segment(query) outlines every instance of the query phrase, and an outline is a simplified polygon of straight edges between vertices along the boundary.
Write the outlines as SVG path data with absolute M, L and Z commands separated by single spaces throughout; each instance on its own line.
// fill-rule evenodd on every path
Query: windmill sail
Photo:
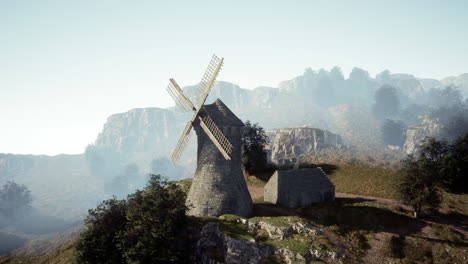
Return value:
M 229 141 L 224 135 L 217 125 L 214 122 L 209 116 L 204 116 L 206 117 L 199 117 L 200 125 L 205 132 L 208 136 L 213 142 L 222 154 L 226 160 L 231 160 L 230 155 L 232 152 L 233 147 Z
M 195 108 L 191 101 L 183 94 L 183 91 L 175 81 L 175 80 L 171 78 L 170 81 L 169 85 L 167 86 L 167 90 L 172 97 L 177 105 L 183 112 L 187 112 L 191 110 L 195 110 Z
M 172 161 L 175 162 L 179 160 L 184 150 L 188 144 L 190 139 L 192 126 L 192 122 L 188 122 L 180 138 L 179 139 L 178 143 L 171 157 Z
M 181 156 L 189 141 L 193 122 L 198 119 L 201 127 L 223 155 L 226 160 L 230 160 L 230 154 L 232 153 L 233 147 L 213 120 L 208 116 L 200 117 L 199 112 L 202 108 L 210 91 L 223 64 L 223 58 L 219 58 L 214 54 L 209 64 L 195 93 L 195 105 L 185 96 L 183 91 L 177 83 L 171 77 L 167 90 L 172 97 L 179 108 L 185 112 L 192 110 L 195 112 L 192 120 L 188 122 L 183 132 L 171 157 L 171 159 L 175 162 L 180 159 Z
M 212 59 L 209 64 L 207 68 L 197 89 L 195 96 L 196 104 L 199 107 L 196 109 L 201 109 L 216 79 L 217 75 L 218 75 L 223 63 L 223 58 L 219 58 L 215 55 L 213 55 Z

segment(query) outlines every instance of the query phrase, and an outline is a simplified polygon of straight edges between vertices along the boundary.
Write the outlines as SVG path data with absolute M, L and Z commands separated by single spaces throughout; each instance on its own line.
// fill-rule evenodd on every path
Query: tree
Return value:
M 184 192 L 175 184 L 162 180 L 160 175 L 151 175 L 150 181 L 143 191 L 138 191 L 128 196 L 127 217 L 129 224 L 125 230 L 121 235 L 121 248 L 128 263 L 189 263 L 187 259 L 189 255 L 188 248 L 186 244 L 187 240 L 184 236 L 184 232 L 188 222 L 186 215 L 187 208 L 185 204 L 186 197 Z
M 4 184 L 2 189 L 0 189 L 0 213 L 6 218 L 12 220 L 20 216 L 28 210 L 31 209 L 32 196 L 30 190 L 24 185 L 20 185 L 13 181 L 9 181 Z
M 403 146 L 404 143 L 406 139 L 405 131 L 406 133 L 406 127 L 404 123 L 400 121 L 391 120 L 387 118 L 381 128 L 382 139 L 385 144 L 390 145 L 399 146 Z
M 464 134 L 460 136 L 453 142 L 450 155 L 447 158 L 449 173 L 444 182 L 447 189 L 452 192 L 461 193 L 468 193 L 468 129 Z
M 411 155 L 403 161 L 403 167 L 402 172 L 404 176 L 402 181 L 399 186 L 399 191 L 402 202 L 412 207 L 414 211 L 415 217 L 419 217 L 420 213 L 423 211 L 437 208 L 441 202 L 441 194 L 440 189 L 435 183 L 430 181 L 423 164 L 417 160 L 414 156 Z
M 464 149 L 468 146 L 468 139 L 460 139 L 461 150 L 457 150 L 459 154 L 455 158 L 454 151 L 454 146 L 449 145 L 446 141 L 439 141 L 433 138 L 426 138 L 420 148 L 416 156 L 410 155 L 403 161 L 402 171 L 403 177 L 402 183 L 399 186 L 400 195 L 403 202 L 413 207 L 416 216 L 426 210 L 436 209 L 441 204 L 441 189 L 450 190 L 450 185 L 455 178 L 464 177 L 461 173 L 466 173 L 466 166 L 464 161 L 468 160 L 468 150 Z
M 100 263 L 104 264 L 119 263 L 126 263 L 120 248 L 119 249 L 120 239 L 119 234 L 125 230 L 126 224 L 126 210 L 127 204 L 125 200 L 118 200 L 114 197 L 113 199 L 105 200 L 95 209 L 90 209 L 85 220 L 87 230 L 82 233 L 76 244 L 76 257 L 79 263 L 88 264 Z
M 462 104 L 462 99 L 463 97 L 460 91 L 460 90 L 455 87 L 451 86 L 449 86 L 442 89 L 434 89 L 429 90 L 428 94 L 429 100 L 430 105 L 434 107 L 449 107 Z
M 87 230 L 82 233 L 76 245 L 77 259 L 79 263 L 186 263 L 190 263 L 189 259 L 190 253 L 186 244 L 187 240 L 183 235 L 189 221 L 186 216 L 185 193 L 175 184 L 162 179 L 160 175 L 150 175 L 150 181 L 142 191 L 138 190 L 125 200 L 112 199 L 104 201 L 95 209 L 90 210 L 86 219 Z
M 246 121 L 245 126 L 242 133 L 242 144 L 243 148 L 242 164 L 244 168 L 247 172 L 252 173 L 264 170 L 267 166 L 267 157 L 266 146 L 268 142 L 268 138 L 263 128 L 256 123 L 252 125 L 250 121 Z
M 382 120 L 388 117 L 395 116 L 399 113 L 400 106 L 400 102 L 398 97 L 396 88 L 389 85 L 384 85 L 377 89 L 374 95 L 375 103 L 373 106 L 373 111 L 374 115 L 377 119 Z

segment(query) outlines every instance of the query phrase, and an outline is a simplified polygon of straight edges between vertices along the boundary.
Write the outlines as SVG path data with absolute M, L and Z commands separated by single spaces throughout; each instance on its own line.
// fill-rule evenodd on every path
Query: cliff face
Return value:
M 433 119 L 425 118 L 420 126 L 415 126 L 407 128 L 406 136 L 406 140 L 403 149 L 406 154 L 412 154 L 416 153 L 423 140 L 427 137 L 431 137 L 438 138 L 442 135 L 442 131 L 444 128 L 443 124 L 437 119 Z
M 339 149 L 344 147 L 341 137 L 328 131 L 314 128 L 302 127 L 304 128 L 299 128 L 277 129 L 267 131 L 270 140 L 269 151 L 269 160 L 274 163 L 280 165 L 286 165 L 295 163 L 301 154 L 317 151 L 323 149 Z
M 170 147 L 174 145 L 184 125 L 184 115 L 180 113 L 166 109 L 154 108 L 142 108 L 140 109 L 134 109 L 124 113 L 115 114 L 109 117 L 102 131 L 98 136 L 95 142 L 95 147 L 110 149 L 118 153 L 124 153 L 128 155 L 140 152 L 160 152 L 159 154 L 164 155 L 168 154 Z

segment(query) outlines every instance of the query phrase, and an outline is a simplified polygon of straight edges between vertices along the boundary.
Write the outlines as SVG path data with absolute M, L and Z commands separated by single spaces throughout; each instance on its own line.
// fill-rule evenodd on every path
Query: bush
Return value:
M 79 263 L 184 263 L 188 260 L 190 253 L 186 244 L 188 240 L 182 235 L 186 229 L 188 221 L 186 216 L 185 193 L 173 183 L 169 183 L 158 175 L 150 175 L 150 181 L 144 189 L 128 196 L 127 200 L 120 200 L 112 199 L 104 201 L 95 209 L 89 210 L 89 214 L 85 221 L 88 228 L 81 236 L 76 245 L 77 253 L 77 259 Z

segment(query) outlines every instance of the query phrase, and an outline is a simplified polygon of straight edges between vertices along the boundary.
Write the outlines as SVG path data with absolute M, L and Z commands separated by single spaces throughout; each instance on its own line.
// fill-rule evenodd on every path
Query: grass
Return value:
M 319 224 L 330 227 L 334 226 L 338 228 L 338 234 L 343 235 L 352 230 L 360 230 L 368 232 L 376 232 L 401 229 L 406 227 L 411 223 L 418 221 L 411 217 L 395 209 L 391 206 L 380 204 L 375 202 L 363 201 L 347 198 L 337 198 L 335 202 L 329 203 L 315 204 L 305 208 L 300 209 L 300 215 L 307 219 Z
M 251 222 L 255 222 L 262 221 L 268 224 L 279 227 L 285 227 L 289 226 L 291 222 L 301 220 L 299 217 L 291 216 L 279 216 L 275 217 L 265 216 L 255 216 L 257 217 L 250 218 L 249 221 Z
M 218 223 L 220 231 L 233 238 L 244 240 L 254 240 L 254 235 L 250 234 L 247 227 L 243 224 L 237 221 L 241 218 L 235 215 L 223 215 L 217 218 L 215 217 L 190 217 L 190 226 L 197 228 L 201 228 L 209 222 L 213 222 Z
M 180 180 L 178 181 L 172 181 L 169 183 L 174 183 L 178 186 L 179 186 L 181 190 L 187 194 L 188 194 L 192 181 L 190 180 Z
M 371 196 L 390 199 L 398 199 L 397 188 L 402 176 L 395 170 L 386 168 L 372 167 L 361 165 L 355 165 L 345 164 L 343 165 L 338 165 L 336 170 L 329 174 L 330 179 L 335 186 L 337 192 L 347 193 L 360 195 Z
M 75 263 L 75 251 L 74 242 L 69 242 L 45 254 L 34 255 L 28 256 L 22 256 L 8 257 L 0 258 L 0 264 L 15 264 L 19 263 L 24 264 L 66 264 Z
M 381 167 L 376 167 L 360 164 L 302 164 L 300 168 L 313 168 L 319 166 L 323 168 L 335 186 L 337 192 L 379 197 L 390 199 L 398 199 L 397 187 L 402 178 L 398 171 L 394 169 Z M 269 171 L 264 173 L 259 173 L 255 175 L 251 175 L 245 174 L 244 177 L 249 186 L 264 186 L 269 178 L 267 177 L 273 174 Z M 278 169 L 289 169 L 287 167 Z

